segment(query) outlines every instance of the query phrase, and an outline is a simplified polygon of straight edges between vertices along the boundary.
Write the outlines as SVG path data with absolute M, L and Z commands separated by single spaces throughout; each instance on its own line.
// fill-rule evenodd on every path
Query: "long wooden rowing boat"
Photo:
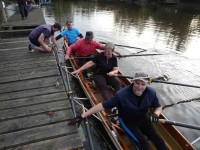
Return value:
M 122 128 L 119 123 L 112 123 L 113 115 L 109 113 L 111 112 L 105 111 L 101 111 L 103 112 L 98 113 L 98 115 L 102 121 L 102 123 L 106 131 L 107 132 L 116 148 L 116 149 L 123 150 L 136 150 L 138 149 L 134 143 L 129 138 Z M 162 137 L 165 141 L 167 145 L 170 150 L 195 150 L 195 149 L 184 137 L 174 126 L 158 123 L 157 122 L 156 127 Z M 80 84 L 82 87 L 92 106 L 96 105 L 102 102 L 103 98 L 100 91 L 96 87 L 94 82 L 85 78 L 81 72 L 78 76 L 78 77 Z M 70 62 L 74 71 L 82 66 L 79 66 L 78 60 L 72 59 L 71 58 Z M 124 86 L 130 85 L 132 83 L 126 78 L 121 78 L 121 82 L 122 82 Z M 161 113 L 160 118 L 161 119 L 166 119 L 166 117 L 162 114 Z M 150 141 L 151 149 L 152 150 L 156 149 Z M 111 87 L 110 91 L 113 95 L 114 93 Z M 64 46 L 67 47 L 67 43 L 65 42 Z M 116 139 L 115 133 L 118 137 Z M 114 131 L 115 134 L 113 134 Z

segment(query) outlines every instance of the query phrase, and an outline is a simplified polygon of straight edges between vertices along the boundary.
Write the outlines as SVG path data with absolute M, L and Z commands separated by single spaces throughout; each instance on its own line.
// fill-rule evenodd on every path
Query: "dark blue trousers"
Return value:
M 20 14 L 21 14 L 22 19 L 23 19 L 28 16 L 28 12 L 26 8 L 26 0 L 17 0 L 18 5 Z
M 154 144 L 157 149 L 158 150 L 168 150 L 168 149 L 163 139 L 162 139 L 152 123 L 150 121 L 146 121 L 136 126 L 131 124 L 126 124 L 126 125 L 136 138 L 137 138 L 138 142 L 137 144 L 139 148 L 139 150 L 149 150 L 150 148 L 150 146 L 147 140 L 148 138 Z

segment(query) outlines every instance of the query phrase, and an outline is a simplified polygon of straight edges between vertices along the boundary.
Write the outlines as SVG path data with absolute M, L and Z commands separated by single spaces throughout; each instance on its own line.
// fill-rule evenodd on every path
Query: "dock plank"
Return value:
M 67 122 L 60 122 L 62 123 L 58 123 L 44 126 L 40 127 L 33 128 L 15 132 L 13 133 L 4 134 L 0 135 L 0 148 L 11 148 L 17 146 L 33 143 L 41 141 L 64 136 L 73 134 L 78 133 L 76 126 L 71 126 L 67 125 Z
M 82 141 L 78 134 L 77 133 L 70 135 L 56 138 L 48 140 L 46 140 L 41 142 L 37 142 L 32 144 L 28 144 L 23 146 L 21 146 L 14 148 L 8 149 L 11 150 L 72 150 L 79 149 L 77 150 L 83 149 L 83 146 Z
M 23 130 L 31 128 L 39 127 L 40 126 L 44 126 L 50 124 L 54 124 L 58 122 L 67 122 L 67 118 L 68 119 L 72 117 L 73 117 L 72 111 L 68 109 L 60 111 L 51 111 L 54 113 L 51 115 L 49 115 L 46 113 L 41 114 L 33 116 L 28 116 L 20 118 L 4 121 L 0 122 L 0 134 L 2 134 L 19 131 L 19 130 Z
M 55 111 L 67 109 L 71 108 L 69 101 L 63 100 L 59 101 L 58 101 L 47 103 L 43 103 L 43 104 L 27 106 L 18 108 L 12 109 L 1 110 L 0 113 L 0 120 L 2 121 L 11 119 L 18 118 L 31 115 L 33 115 L 31 116 L 44 113 L 48 113 L 50 111 Z
M 52 76 L 57 76 L 59 73 L 59 71 L 55 69 L 51 70 L 53 69 L 46 70 L 45 68 L 45 70 L 35 71 L 36 70 L 31 70 L 28 72 L 24 73 L 20 73 L 20 72 L 16 74 L 11 74 L 8 76 L 9 75 L 5 76 L 1 76 L 0 79 L 0 83 L 4 83 L 16 81 L 26 80 L 30 79 L 39 78 L 42 76 L 43 77 L 47 76 L 45 77 Z
M 11 109 L 19 107 L 33 105 L 37 104 L 46 103 L 59 100 L 66 99 L 67 99 L 67 97 L 66 92 L 60 92 L 58 93 L 51 93 L 47 95 L 46 94 L 44 95 L 34 96 L 24 97 L 26 98 L 13 99 L 5 101 L 0 101 L 0 110 L 9 109 Z
M 27 69 L 40 67 L 45 66 L 55 65 L 56 64 L 55 60 L 50 60 L 46 59 L 48 60 L 43 60 L 42 63 L 38 61 L 33 63 L 33 62 L 28 61 L 28 62 L 25 63 L 27 64 L 17 63 L 7 63 L 0 65 L 0 70 L 2 70 L 2 72 L 7 71 L 18 70 L 23 69 Z
M 9 93 L 4 93 L 0 94 L 0 101 L 4 101 L 12 99 L 21 98 L 32 96 L 41 95 L 55 93 L 59 92 L 63 92 L 66 90 L 63 87 L 59 86 L 55 87 L 57 86 L 52 86 L 50 87 L 46 87 L 34 89 L 31 89 L 22 91 L 12 92 L 8 94 Z
M 57 75 L 53 76 L 50 76 L 46 77 L 46 76 L 39 78 L 33 78 L 30 80 L 24 80 L 13 82 L 11 82 L 0 84 L 0 93 L 5 93 L 19 91 L 32 89 L 45 87 L 54 86 L 58 86 L 63 84 L 61 77 Z
M 43 65 L 39 66 L 33 66 L 29 68 L 26 68 L 25 66 L 27 65 L 23 65 L 25 68 L 22 68 L 18 67 L 17 69 L 13 70 L 2 71 L 0 74 L 0 78 L 6 76 L 10 76 L 22 74 L 35 73 L 43 71 L 47 71 L 50 70 L 57 71 L 58 73 L 58 69 L 57 65 L 50 63 L 52 64 L 41 66 Z

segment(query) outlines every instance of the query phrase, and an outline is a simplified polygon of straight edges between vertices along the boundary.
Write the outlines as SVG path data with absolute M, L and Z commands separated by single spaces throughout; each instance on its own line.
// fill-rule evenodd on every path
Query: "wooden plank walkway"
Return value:
M 5 149 L 35 150 L 74 149 L 83 149 L 83 143 L 76 126 L 67 126 L 67 120 L 73 116 L 70 104 L 66 94 L 62 79 L 59 73 L 56 61 L 52 53 L 42 53 L 40 52 L 28 53 L 28 38 L 11 38 L 9 39 L 1 39 L 0 42 L 0 150 Z
M 7 36 L 12 36 L 27 35 L 36 27 L 42 24 L 45 24 L 44 15 L 43 17 L 42 9 L 40 8 L 36 8 L 29 12 L 28 17 L 24 20 L 22 20 L 20 15 L 19 12 L 15 14 L 8 18 L 8 22 L 6 23 L 2 23 L 1 26 L 0 34 L 0 38 Z

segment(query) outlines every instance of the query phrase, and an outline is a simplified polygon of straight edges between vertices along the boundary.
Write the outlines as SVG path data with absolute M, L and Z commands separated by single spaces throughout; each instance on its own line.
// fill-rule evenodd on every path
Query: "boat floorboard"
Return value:
M 28 41 L 24 38 L 17 38 L 14 40 L 8 40 L 0 39 L 0 61 L 1 59 L 0 68 L 0 149 L 18 149 L 22 150 L 29 149 L 29 150 L 36 149 L 48 150 L 57 149 L 83 149 L 83 143 L 77 128 L 76 126 L 67 126 L 67 120 L 73 116 L 70 103 L 65 90 L 61 76 L 60 76 L 56 61 L 54 57 L 53 53 L 43 53 L 39 52 L 29 53 L 27 47 Z M 25 41 L 27 42 L 20 42 Z

